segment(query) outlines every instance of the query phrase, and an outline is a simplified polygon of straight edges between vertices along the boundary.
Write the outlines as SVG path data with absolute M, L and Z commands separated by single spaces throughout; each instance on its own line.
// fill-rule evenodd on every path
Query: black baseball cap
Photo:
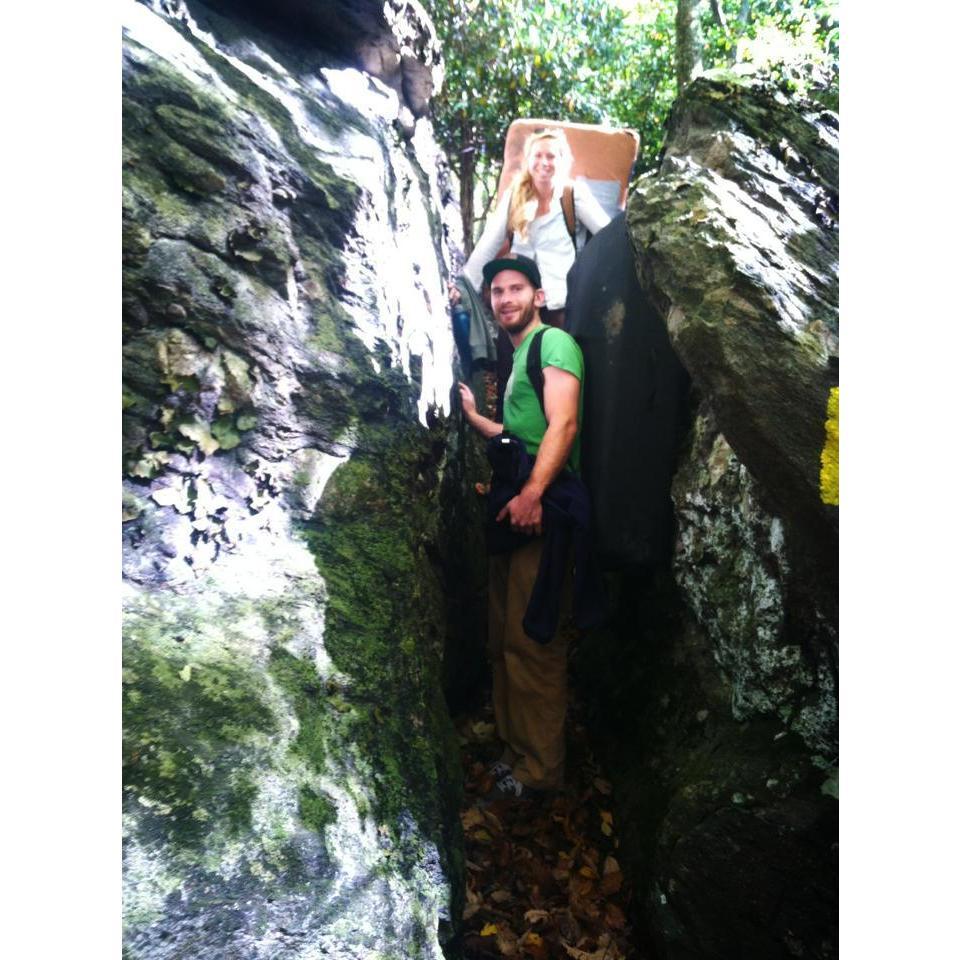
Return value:
M 534 260 L 522 254 L 510 254 L 490 261 L 483 267 L 482 272 L 485 283 L 491 284 L 494 277 L 503 270 L 515 270 L 525 275 L 531 282 L 536 290 L 542 288 L 542 282 L 538 266 Z

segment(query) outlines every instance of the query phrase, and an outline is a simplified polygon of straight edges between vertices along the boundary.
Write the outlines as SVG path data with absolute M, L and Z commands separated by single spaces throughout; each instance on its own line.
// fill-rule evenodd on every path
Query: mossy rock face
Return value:
M 837 954 L 837 505 L 820 476 L 835 460 L 836 430 L 827 421 L 838 373 L 836 117 L 812 102 L 786 100 L 772 85 L 717 73 L 692 82 L 673 106 L 661 168 L 638 181 L 627 214 L 640 279 L 690 377 L 690 432 L 671 485 L 676 531 L 670 568 L 622 575 L 616 617 L 576 665 L 615 779 L 623 860 L 638 881 L 647 927 L 662 958 L 797 957 L 834 958 Z
M 396 133 L 397 100 L 356 71 L 323 71 L 288 39 L 191 3 L 173 17 L 133 3 L 126 11 L 124 54 L 124 388 L 123 392 L 124 738 L 124 950 L 130 958 L 435 957 L 455 938 L 462 909 L 463 869 L 458 815 L 459 758 L 441 690 L 447 604 L 440 585 L 448 545 L 441 530 L 462 499 L 462 446 L 448 417 L 454 347 L 444 300 L 447 214 L 436 205 L 450 191 L 427 129 L 408 145 Z
M 666 322 L 671 340 L 700 394 L 707 399 L 728 442 L 759 483 L 769 512 L 793 520 L 823 564 L 835 552 L 838 522 L 836 505 L 821 498 L 820 474 L 828 401 L 839 377 L 839 243 L 836 115 L 811 102 L 787 99 L 770 85 L 738 79 L 726 73 L 696 79 L 672 107 L 661 169 L 642 178 L 629 202 L 628 217 L 642 283 Z
M 622 577 L 614 623 L 590 639 L 576 671 L 614 778 L 622 860 L 637 881 L 645 923 L 662 957 L 836 957 L 838 853 L 836 632 L 826 621 L 798 632 L 789 545 L 782 521 L 766 513 L 757 498 L 757 485 L 717 429 L 715 418 L 701 407 L 694 418 L 692 438 L 672 487 L 677 514 L 677 541 L 671 570 Z

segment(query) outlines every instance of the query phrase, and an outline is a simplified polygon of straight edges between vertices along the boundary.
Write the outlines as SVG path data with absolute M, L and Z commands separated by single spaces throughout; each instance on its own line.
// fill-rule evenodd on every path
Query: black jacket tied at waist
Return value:
M 556 633 L 559 624 L 562 593 L 572 545 L 574 566 L 574 618 L 579 629 L 588 629 L 599 625 L 604 619 L 606 608 L 602 576 L 592 544 L 589 495 L 582 480 L 566 468 L 555 478 L 542 497 L 544 544 L 537 576 L 522 624 L 526 635 L 541 643 L 548 643 Z M 534 461 L 518 438 L 506 432 L 487 440 L 487 453 L 493 473 L 487 505 L 487 549 L 490 554 L 507 553 L 530 542 L 536 537 L 512 530 L 506 520 L 497 523 L 496 517 L 506 504 L 518 494 L 531 473 Z

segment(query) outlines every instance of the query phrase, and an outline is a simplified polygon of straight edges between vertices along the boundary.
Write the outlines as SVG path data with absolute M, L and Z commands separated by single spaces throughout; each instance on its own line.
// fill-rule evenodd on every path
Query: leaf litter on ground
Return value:
M 501 957 L 538 960 L 644 960 L 633 944 L 634 931 L 629 920 L 632 894 L 615 855 L 619 845 L 612 808 L 613 787 L 600 771 L 587 744 L 584 726 L 572 718 L 568 736 L 571 747 L 565 788 L 539 801 L 519 803 L 504 799 L 484 800 L 496 784 L 488 769 L 497 758 L 498 743 L 493 732 L 492 712 L 488 704 L 479 714 L 461 718 L 458 727 L 465 784 L 464 806 L 461 811 L 467 858 L 467 894 L 464 914 L 464 960 Z

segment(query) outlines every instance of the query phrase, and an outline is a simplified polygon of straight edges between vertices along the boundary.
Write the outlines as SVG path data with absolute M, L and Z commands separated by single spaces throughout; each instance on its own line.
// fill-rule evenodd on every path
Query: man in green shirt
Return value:
M 535 583 L 543 549 L 543 494 L 564 467 L 579 468 L 579 424 L 582 417 L 583 358 L 578 344 L 563 330 L 550 327 L 542 335 L 543 409 L 525 370 L 532 333 L 542 327 L 539 312 L 546 300 L 536 262 L 519 254 L 490 261 L 483 269 L 484 280 L 489 284 L 493 315 L 514 346 L 512 371 L 505 390 L 503 425 L 479 414 L 471 389 L 462 382 L 459 387 L 463 409 L 469 423 L 487 440 L 507 430 L 519 438 L 536 461 L 526 483 L 498 514 L 497 522 L 509 523 L 512 530 L 536 536 L 531 541 L 509 553 L 490 557 L 488 648 L 493 667 L 493 699 L 497 734 L 506 746 L 499 762 L 492 768 L 497 780 L 496 793 L 522 800 L 563 784 L 565 748 L 564 726 L 567 694 L 567 641 L 561 630 L 545 645 L 527 637 L 521 624 Z

